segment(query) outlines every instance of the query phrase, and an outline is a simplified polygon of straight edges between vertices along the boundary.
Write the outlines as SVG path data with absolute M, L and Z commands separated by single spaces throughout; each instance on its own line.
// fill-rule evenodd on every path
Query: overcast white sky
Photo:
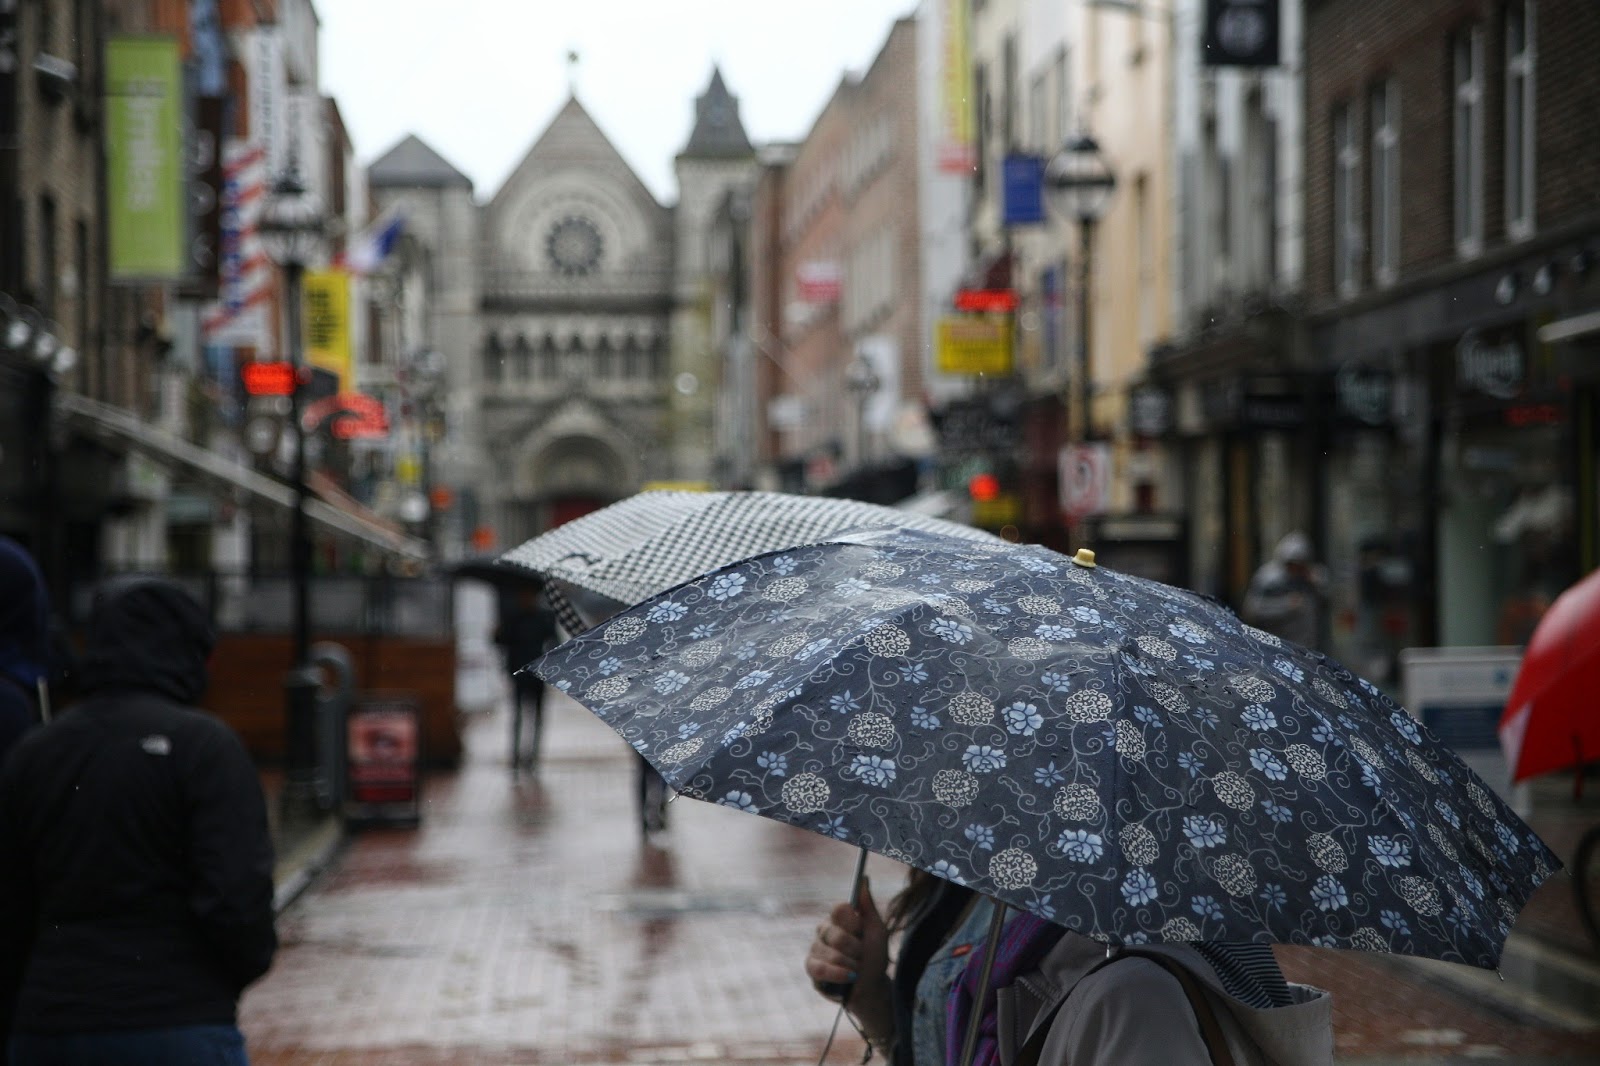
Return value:
M 914 12 L 916 0 L 315 0 L 322 21 L 321 68 L 324 91 L 336 97 L 363 165 L 413 131 L 474 180 L 480 200 L 493 195 L 564 101 L 568 90 L 567 52 L 578 51 L 577 96 L 647 185 L 666 203 L 677 199 L 671 161 L 691 131 L 694 98 L 704 89 L 715 61 L 740 102 L 744 127 L 755 142 L 801 138 L 846 70 L 863 71 L 877 53 L 895 18 Z

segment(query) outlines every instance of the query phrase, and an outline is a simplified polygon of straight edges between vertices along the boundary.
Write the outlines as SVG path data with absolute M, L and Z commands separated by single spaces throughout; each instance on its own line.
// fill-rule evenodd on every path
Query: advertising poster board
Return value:
M 1529 813 L 1531 798 L 1527 784 L 1513 787 L 1498 736 L 1498 724 L 1522 659 L 1521 647 L 1452 647 L 1448 648 L 1411 648 L 1400 651 L 1404 706 L 1443 743 L 1449 747 L 1522 817 Z
M 346 817 L 354 823 L 416 825 L 420 820 L 421 765 L 421 705 L 417 697 L 405 695 L 373 694 L 358 698 L 347 716 L 346 735 L 347 786 Z

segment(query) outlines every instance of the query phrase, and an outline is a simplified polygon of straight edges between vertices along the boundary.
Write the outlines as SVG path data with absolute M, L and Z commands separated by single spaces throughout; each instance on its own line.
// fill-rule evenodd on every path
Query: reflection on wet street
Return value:
M 814 1061 L 833 1014 L 808 988 L 799 965 L 818 915 L 846 891 L 855 853 L 821 837 L 702 803 L 675 802 L 669 831 L 643 842 L 633 807 L 633 765 L 626 747 L 588 713 L 564 699 L 553 699 L 539 776 L 513 780 L 505 769 L 505 719 L 498 714 L 476 719 L 466 728 L 467 756 L 460 772 L 430 779 L 421 829 L 370 831 L 355 837 L 332 869 L 280 922 L 284 946 L 271 976 L 247 994 L 240 1013 L 254 1061 L 274 1066 L 305 1063 L 376 1064 L 708 1061 L 763 1063 Z M 887 882 L 900 876 L 885 863 L 881 875 Z

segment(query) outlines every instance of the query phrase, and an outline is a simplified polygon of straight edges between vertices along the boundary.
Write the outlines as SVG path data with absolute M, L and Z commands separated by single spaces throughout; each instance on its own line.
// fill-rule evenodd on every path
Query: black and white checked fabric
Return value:
M 847 530 L 859 528 L 910 528 L 977 540 L 996 540 L 993 535 L 975 528 L 859 501 L 776 493 L 652 491 L 641 493 L 567 523 L 504 553 L 502 560 L 631 606 L 709 571 L 758 554 L 819 542 Z M 558 592 L 551 598 L 559 613 L 572 608 Z

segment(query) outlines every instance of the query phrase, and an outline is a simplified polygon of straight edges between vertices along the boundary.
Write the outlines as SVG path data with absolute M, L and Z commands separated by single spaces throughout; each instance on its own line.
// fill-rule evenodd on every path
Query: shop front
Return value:
M 1508 647 L 1523 644 L 1554 597 L 1596 564 L 1595 410 L 1600 378 L 1582 346 L 1541 340 L 1542 327 L 1600 303 L 1581 243 L 1453 279 L 1323 321 L 1314 331 L 1314 343 L 1333 391 L 1334 416 L 1322 489 L 1331 619 L 1330 651 L 1364 676 L 1397 686 L 1399 650 L 1409 647 Z M 1552 262 L 1572 265 L 1559 280 L 1525 286 L 1523 279 L 1549 276 Z

